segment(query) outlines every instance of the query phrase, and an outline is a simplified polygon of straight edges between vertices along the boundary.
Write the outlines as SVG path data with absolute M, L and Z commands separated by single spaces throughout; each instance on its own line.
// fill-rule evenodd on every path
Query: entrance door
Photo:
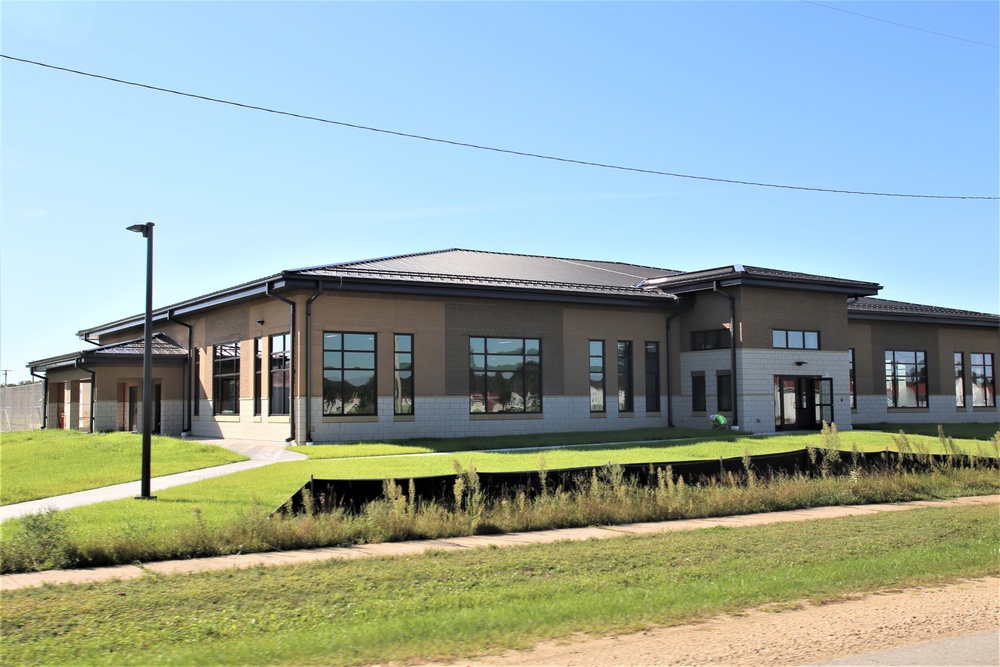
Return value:
M 777 430 L 820 430 L 823 422 L 833 423 L 833 403 L 832 378 L 794 376 L 775 376 L 775 426 Z

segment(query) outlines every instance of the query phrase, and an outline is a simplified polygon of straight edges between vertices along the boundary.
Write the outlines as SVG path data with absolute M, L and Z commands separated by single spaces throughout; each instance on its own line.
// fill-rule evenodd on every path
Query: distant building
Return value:
M 1000 316 L 881 300 L 879 284 L 740 265 L 688 272 L 616 263 L 454 249 L 286 271 L 154 311 L 154 430 L 162 433 L 304 443 L 620 429 L 669 426 L 711 428 L 709 414 L 724 414 L 730 425 L 751 432 L 819 429 L 825 420 L 844 430 L 859 422 L 997 422 L 994 365 L 1000 349 Z M 78 336 L 98 347 L 29 363 L 32 373 L 46 381 L 46 427 L 97 431 L 138 430 L 141 417 L 143 318 L 141 314 L 79 331 Z

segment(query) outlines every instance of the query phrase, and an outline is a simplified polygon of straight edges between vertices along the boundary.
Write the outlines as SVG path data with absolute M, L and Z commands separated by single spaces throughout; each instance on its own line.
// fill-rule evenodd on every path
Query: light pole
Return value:
M 153 232 L 154 223 L 148 222 L 144 224 L 137 224 L 127 227 L 128 231 L 141 233 L 147 242 L 146 281 L 146 300 L 144 330 L 142 425 L 142 458 L 141 487 L 139 499 L 156 499 L 150 494 L 151 458 L 152 404 L 152 298 Z

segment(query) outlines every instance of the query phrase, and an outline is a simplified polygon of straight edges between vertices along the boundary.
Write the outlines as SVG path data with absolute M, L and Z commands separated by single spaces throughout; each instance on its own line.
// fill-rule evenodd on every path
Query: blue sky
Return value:
M 786 2 L 501 2 L 497 3 L 197 2 L 2 3 L 2 54 L 149 85 L 358 125 L 510 150 L 695 176 L 817 188 L 912 194 L 997 197 L 1000 180 L 998 2 Z M 470 149 L 243 109 L 2 60 L 2 192 L 0 240 L 0 365 L 13 381 L 28 379 L 27 362 L 85 348 L 74 332 L 143 311 L 145 242 L 124 228 L 138 222 L 155 221 L 155 307 L 159 307 L 286 269 L 452 247 L 620 261 L 687 271 L 738 263 L 879 282 L 883 298 L 997 313 L 1000 309 L 1000 206 L 997 201 L 862 196 L 749 186 L 613 170 Z

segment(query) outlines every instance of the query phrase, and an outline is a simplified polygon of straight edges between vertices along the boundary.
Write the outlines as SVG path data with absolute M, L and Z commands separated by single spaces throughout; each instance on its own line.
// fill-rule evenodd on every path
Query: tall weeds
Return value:
M 614 464 L 598 470 L 569 488 L 552 484 L 543 470 L 541 490 L 531 495 L 521 488 L 493 498 L 483 493 L 474 467 L 457 467 L 451 502 L 418 501 L 412 480 L 406 490 L 391 481 L 385 482 L 383 497 L 354 514 L 343 509 L 320 512 L 308 502 L 304 513 L 269 515 L 257 502 L 221 527 L 207 527 L 196 507 L 186 528 L 167 533 L 148 527 L 111 530 L 97 538 L 76 538 L 62 514 L 50 510 L 6 525 L 0 548 L 0 568 L 5 572 L 96 566 L 167 559 L 445 537 L 483 533 L 521 531 L 742 514 L 828 505 L 891 502 L 1000 492 L 1000 482 L 995 469 L 984 467 L 933 467 L 925 472 L 902 472 L 892 469 L 867 471 L 853 465 L 848 476 L 798 474 L 757 477 L 744 461 L 745 475 L 728 474 L 720 481 L 691 486 L 669 466 L 651 471 L 649 484 L 639 484 Z M 829 458 L 824 450 L 820 450 L 820 469 Z

